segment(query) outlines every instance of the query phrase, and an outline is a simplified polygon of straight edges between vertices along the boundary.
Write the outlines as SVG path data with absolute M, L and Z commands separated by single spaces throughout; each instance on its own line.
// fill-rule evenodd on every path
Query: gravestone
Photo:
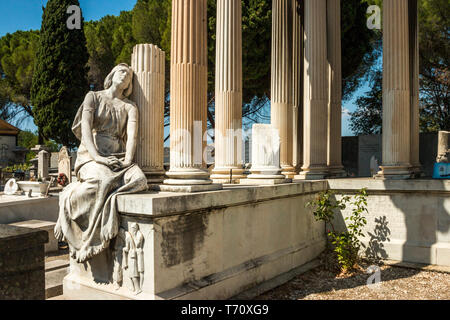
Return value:
M 71 161 L 66 147 L 62 147 L 59 153 L 58 164 L 58 175 L 62 173 L 63 174 L 67 177 L 67 182 L 69 185 L 72 181 L 71 162 Z
M 38 178 L 45 179 L 46 181 L 49 177 L 49 154 L 47 151 L 43 150 L 38 153 Z
M 382 139 L 381 135 L 366 135 L 358 137 L 358 150 L 359 148 L 358 157 L 358 177 L 369 177 L 373 176 L 371 169 L 371 159 L 374 158 L 378 161 L 379 165 L 382 160 Z

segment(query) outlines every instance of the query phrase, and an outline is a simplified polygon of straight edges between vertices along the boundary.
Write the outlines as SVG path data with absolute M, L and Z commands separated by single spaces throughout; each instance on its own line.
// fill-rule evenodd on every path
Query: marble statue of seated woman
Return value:
M 117 195 L 140 192 L 147 190 L 147 181 L 145 175 L 137 165 L 133 163 L 137 143 L 138 121 L 138 110 L 135 104 L 126 98 L 132 93 L 133 71 L 125 64 L 118 64 L 106 78 L 103 91 L 88 93 L 76 116 L 72 129 L 75 135 L 81 142 L 78 149 L 75 170 L 77 181 L 68 185 L 60 194 L 59 207 L 59 216 L 55 229 L 55 236 L 61 241 L 66 241 L 69 245 L 71 257 L 81 264 L 109 247 L 110 241 L 116 237 L 120 226 L 116 203 Z

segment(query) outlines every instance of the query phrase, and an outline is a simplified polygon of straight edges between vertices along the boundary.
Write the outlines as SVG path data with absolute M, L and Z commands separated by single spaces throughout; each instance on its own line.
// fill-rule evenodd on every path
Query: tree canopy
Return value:
M 87 64 L 89 56 L 86 47 L 86 40 L 83 29 L 68 29 L 67 24 L 68 17 L 67 8 L 71 5 L 79 5 L 78 0 L 49 0 L 44 10 L 36 59 L 31 91 L 31 98 L 33 106 L 34 121 L 40 130 L 39 134 L 46 139 L 52 139 L 59 143 L 71 147 L 77 144 L 76 138 L 70 129 L 77 110 L 81 104 L 89 88 L 87 80 Z
M 418 0 L 419 21 L 420 83 L 420 131 L 425 132 L 435 132 L 441 130 L 450 130 L 450 19 L 446 13 L 450 11 L 450 2 L 446 0 Z M 370 81 L 370 90 L 356 101 L 357 108 L 355 112 L 351 113 L 350 126 L 354 134 L 366 134 L 381 133 L 382 113 L 382 72 L 380 67 L 374 67 L 367 74 Z M 375 52 L 381 53 L 383 44 L 379 40 Z

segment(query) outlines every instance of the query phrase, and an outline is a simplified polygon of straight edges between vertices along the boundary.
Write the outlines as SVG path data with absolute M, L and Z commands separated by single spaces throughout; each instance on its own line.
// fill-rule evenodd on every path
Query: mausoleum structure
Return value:
M 71 259 L 70 274 L 64 280 L 64 294 L 68 299 L 228 299 L 269 281 L 273 287 L 291 278 L 313 262 L 325 247 L 326 234 L 322 223 L 315 221 L 307 202 L 330 188 L 338 191 L 337 197 L 353 194 L 364 185 L 368 188 L 369 220 L 373 224 L 385 213 L 384 228 L 393 227 L 393 241 L 377 239 L 386 245 L 384 258 L 450 265 L 449 183 L 408 180 L 421 175 L 418 155 L 418 41 L 417 41 L 417 0 L 384 0 L 383 158 L 378 180 L 324 179 L 345 177 L 341 159 L 341 60 L 340 0 L 273 0 L 273 25 L 272 26 L 271 125 L 256 124 L 253 129 L 252 156 L 254 156 L 248 177 L 244 174 L 242 157 L 242 9 L 240 0 L 217 0 L 215 166 L 211 175 L 206 166 L 206 120 L 207 120 L 207 0 L 172 0 L 171 83 L 170 83 L 170 170 L 163 173 L 164 52 L 152 44 L 140 44 L 133 49 L 132 70 L 134 71 L 132 102 L 122 97 L 129 109 L 132 123 L 128 125 L 137 145 L 127 142 L 126 160 L 97 157 L 125 172 L 107 212 L 99 212 L 112 220 L 107 226 L 109 232 L 95 234 L 100 245 L 80 256 L 76 251 Z M 128 94 L 132 85 L 110 73 L 118 88 Z M 95 93 L 87 106 L 94 109 L 98 101 L 109 101 L 106 93 Z M 70 230 L 70 221 L 64 221 L 58 230 L 60 236 Z M 144 192 L 143 173 L 152 187 Z M 137 167 L 129 161 L 135 146 Z M 115 178 L 118 169 L 105 172 Z M 127 73 L 127 65 L 114 70 Z

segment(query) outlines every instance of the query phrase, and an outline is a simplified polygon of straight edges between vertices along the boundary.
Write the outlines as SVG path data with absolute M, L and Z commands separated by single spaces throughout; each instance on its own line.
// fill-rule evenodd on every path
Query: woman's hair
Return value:
M 110 88 L 112 84 L 112 80 L 114 76 L 115 72 L 116 72 L 121 69 L 126 68 L 129 73 L 130 71 L 133 75 L 133 72 L 129 66 L 125 63 L 120 63 L 112 69 L 112 70 L 106 78 L 104 84 L 104 88 L 105 90 Z M 129 86 L 125 89 L 123 95 L 128 98 L 131 94 L 133 89 L 132 81 L 131 79 Z

